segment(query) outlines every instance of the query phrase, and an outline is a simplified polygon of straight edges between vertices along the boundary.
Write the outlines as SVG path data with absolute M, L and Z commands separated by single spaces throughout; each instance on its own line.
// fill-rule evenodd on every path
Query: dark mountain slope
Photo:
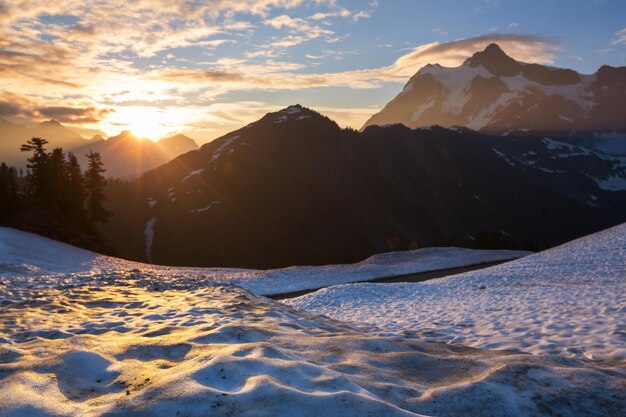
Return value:
M 603 189 L 588 176 L 569 171 L 559 175 L 528 165 L 511 161 L 516 151 L 514 141 L 509 150 L 496 148 L 504 138 L 487 136 L 465 129 L 450 130 L 441 128 L 411 130 L 403 126 L 371 127 L 362 132 L 341 129 L 329 119 L 300 106 L 292 106 L 210 143 L 146 174 L 129 188 L 133 197 L 115 198 L 126 205 L 111 208 L 118 213 L 110 228 L 117 230 L 116 246 L 126 256 L 166 264 L 253 267 L 274 267 L 295 264 L 317 264 L 356 261 L 377 252 L 444 243 L 471 246 L 486 233 L 517 242 L 533 240 L 542 245 L 553 245 L 625 220 L 626 192 Z M 538 142 L 536 146 L 548 162 L 552 161 L 547 144 Z M 612 163 L 606 162 L 598 176 L 607 175 Z M 591 190 L 595 199 L 589 202 Z

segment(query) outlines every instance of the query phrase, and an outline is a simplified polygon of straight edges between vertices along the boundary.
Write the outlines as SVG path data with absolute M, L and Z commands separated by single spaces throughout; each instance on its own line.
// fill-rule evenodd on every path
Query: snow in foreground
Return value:
M 332 320 L 304 313 L 236 287 L 195 280 L 168 282 L 147 270 L 118 270 L 96 275 L 49 276 L 46 282 L 19 279 L 19 267 L 13 278 L 0 279 L 0 416 L 286 416 L 461 416 L 626 415 L 625 369 L 616 367 L 610 369 L 593 362 L 556 357 L 541 357 L 513 352 L 482 351 L 412 338 L 389 337 L 366 332 Z
M 625 362 L 626 356 L 626 223 L 613 228 L 525 258 L 489 268 L 421 283 L 395 284 L 356 284 L 331 287 L 285 302 L 301 309 L 364 325 L 372 325 L 388 331 L 400 333 L 409 332 L 429 339 L 462 344 L 478 348 L 495 349 L 516 349 L 537 354 L 559 354 L 566 357 Z
M 314 289 L 337 284 L 369 280 L 381 277 L 459 267 L 518 258 L 528 255 L 531 252 L 503 250 L 476 250 L 460 248 L 427 248 L 411 251 L 386 253 L 373 256 L 359 263 L 345 265 L 303 266 L 269 270 L 256 270 L 225 268 L 192 268 L 149 265 L 101 255 L 18 230 L 0 227 L 0 278 L 19 276 L 22 281 L 39 281 L 39 285 L 45 283 L 50 275 L 64 274 L 71 280 L 71 274 L 92 275 L 96 280 L 98 275 L 121 269 L 139 269 L 150 272 L 169 282 L 197 280 L 234 284 L 245 288 L 256 294 L 267 295 Z

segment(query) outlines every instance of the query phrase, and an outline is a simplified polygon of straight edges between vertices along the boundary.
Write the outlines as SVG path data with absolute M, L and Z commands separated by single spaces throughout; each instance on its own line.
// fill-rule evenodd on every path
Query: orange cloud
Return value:
M 79 124 L 98 123 L 107 115 L 113 111 L 109 109 L 100 109 L 93 107 L 86 107 L 82 108 L 78 107 L 56 106 L 52 106 L 50 107 L 42 107 L 37 109 L 36 112 L 43 117 L 54 119 L 60 122 L 74 124 Z

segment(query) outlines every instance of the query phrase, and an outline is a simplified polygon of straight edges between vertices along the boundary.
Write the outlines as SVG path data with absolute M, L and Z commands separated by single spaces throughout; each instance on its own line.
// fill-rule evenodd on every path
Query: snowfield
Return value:
M 480 350 L 436 341 L 430 337 L 399 336 L 372 331 L 299 310 L 252 293 L 229 283 L 242 274 L 252 274 L 246 270 L 155 267 L 102 256 L 15 230 L 0 228 L 0 416 L 290 416 L 543 416 L 558 415 L 587 416 L 626 415 L 626 372 L 624 361 L 605 362 L 554 355 L 531 355 L 515 351 Z M 611 275 L 614 264 L 605 265 L 606 275 Z M 256 282 L 262 275 L 255 276 L 239 282 Z
M 610 229 L 528 257 L 489 268 L 420 283 L 394 284 L 356 284 L 331 287 L 285 302 L 304 310 L 363 325 L 369 325 L 400 334 L 407 332 L 430 339 L 489 349 L 514 349 L 537 354 L 558 354 L 566 357 L 625 362 L 626 358 L 626 223 Z
M 155 279 L 167 281 L 168 285 L 174 282 L 216 282 L 241 286 L 258 295 L 279 294 L 318 288 L 337 284 L 371 280 L 381 277 L 467 266 L 490 262 L 508 260 L 526 256 L 531 252 L 502 250 L 476 250 L 460 248 L 425 248 L 412 251 L 394 252 L 375 255 L 359 263 L 342 265 L 312 266 L 302 266 L 268 270 L 258 270 L 227 268 L 201 268 L 173 267 L 144 264 L 101 255 L 25 232 L 0 227 L 0 278 L 4 276 L 25 282 L 38 280 L 38 285 L 44 285 L 50 275 L 66 274 L 65 279 L 74 279 L 69 274 L 89 275 L 98 280 L 98 274 L 108 275 L 111 271 L 138 269 L 150 272 Z M 150 238 L 154 219 L 149 219 L 145 234 Z

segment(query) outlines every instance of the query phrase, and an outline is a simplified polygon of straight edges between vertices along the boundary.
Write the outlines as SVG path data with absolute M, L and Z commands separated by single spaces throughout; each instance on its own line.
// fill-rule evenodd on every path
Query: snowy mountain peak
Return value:
M 285 108 L 280 111 L 282 113 L 286 113 L 291 114 L 300 113 L 303 109 L 303 107 L 299 104 L 294 104 L 296 105 L 291 105 Z
M 291 105 L 277 112 L 268 114 L 274 119 L 274 123 L 281 123 L 291 119 L 301 120 L 305 118 L 309 118 L 311 114 L 305 114 L 310 112 L 309 110 L 304 108 L 298 104 L 294 104 L 296 105 Z
M 575 71 L 536 64 L 519 62 L 509 56 L 496 44 L 491 44 L 482 51 L 477 52 L 458 67 L 449 68 L 438 65 L 428 65 L 420 69 L 407 83 L 400 94 L 367 121 L 364 126 L 400 123 L 412 128 L 429 125 L 462 126 L 492 134 L 501 134 L 519 131 L 562 137 L 572 134 L 592 136 L 594 132 L 626 132 L 626 121 L 618 110 L 626 106 L 626 67 L 614 68 L 604 66 L 594 75 L 581 75 Z
M 314 122 L 322 125 L 331 123 L 333 126 L 337 126 L 336 123 L 331 120 L 327 117 L 317 112 L 299 104 L 294 105 L 291 105 L 277 112 L 269 113 L 261 119 L 261 121 L 270 122 L 274 125 L 279 125 L 287 123 L 296 122 L 296 127 L 301 122 L 305 122 L 309 123 Z
M 463 65 L 466 66 L 473 67 L 482 66 L 489 70 L 491 74 L 503 76 L 512 76 L 519 73 L 522 65 L 519 62 L 508 56 L 497 44 L 493 43 L 489 45 L 482 51 L 476 53 L 465 61 Z

